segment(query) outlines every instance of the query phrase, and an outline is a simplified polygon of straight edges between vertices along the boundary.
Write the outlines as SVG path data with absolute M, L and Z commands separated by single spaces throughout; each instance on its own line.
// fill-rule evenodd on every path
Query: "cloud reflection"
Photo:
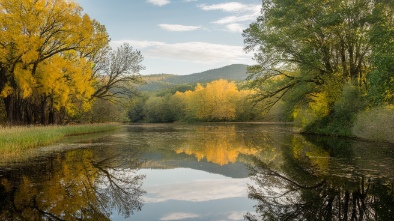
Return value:
M 159 219 L 163 221 L 174 220 L 179 220 L 192 218 L 196 218 L 200 217 L 199 215 L 191 213 L 173 213 L 169 214 Z
M 150 193 L 143 199 L 147 203 L 154 203 L 165 202 L 171 200 L 185 201 L 194 202 L 200 202 L 239 197 L 245 197 L 247 193 L 246 183 L 250 180 L 246 178 L 244 179 L 221 179 L 215 180 L 211 179 L 203 180 L 194 180 L 187 182 L 181 183 L 167 184 L 163 185 L 146 187 L 147 192 Z

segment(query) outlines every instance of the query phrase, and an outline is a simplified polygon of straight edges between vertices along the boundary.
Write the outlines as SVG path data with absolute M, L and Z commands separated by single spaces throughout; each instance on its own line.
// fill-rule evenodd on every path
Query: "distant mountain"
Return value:
M 226 66 L 220 68 L 208 70 L 203 72 L 186 75 L 179 75 L 161 74 L 149 75 L 143 77 L 147 84 L 140 87 L 140 90 L 145 91 L 153 91 L 158 90 L 169 89 L 175 87 L 182 87 L 190 86 L 194 85 L 198 83 L 207 83 L 215 80 L 222 79 L 233 81 L 241 81 L 246 79 L 247 75 L 246 76 L 247 65 L 239 64 L 234 64 Z

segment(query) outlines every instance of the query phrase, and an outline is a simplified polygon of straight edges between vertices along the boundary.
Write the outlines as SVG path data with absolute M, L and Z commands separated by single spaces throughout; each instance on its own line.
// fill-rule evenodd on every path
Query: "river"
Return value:
M 183 220 L 187 221 L 202 220 L 394 220 L 394 146 L 386 143 L 374 143 L 349 139 L 294 134 L 290 125 L 280 125 L 236 123 L 204 124 L 153 124 L 127 125 L 121 130 L 93 135 L 68 137 L 57 144 L 28 151 L 22 155 L 0 160 L 0 220 Z

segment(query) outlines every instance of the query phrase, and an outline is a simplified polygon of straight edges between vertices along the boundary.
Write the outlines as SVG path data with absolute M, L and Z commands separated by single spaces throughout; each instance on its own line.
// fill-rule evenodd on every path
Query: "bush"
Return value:
M 357 116 L 353 126 L 352 131 L 353 135 L 360 138 L 375 141 L 385 141 L 394 143 L 394 109 L 389 107 L 376 107 L 366 111 L 360 112 Z
M 309 133 L 323 134 L 327 135 L 348 136 L 353 136 L 352 130 L 357 114 L 361 111 L 365 109 L 366 105 L 365 98 L 361 94 L 357 87 L 348 84 L 344 86 L 341 98 L 336 102 L 334 103 L 333 108 L 330 113 L 326 116 L 316 121 L 309 125 L 304 128 L 304 132 Z

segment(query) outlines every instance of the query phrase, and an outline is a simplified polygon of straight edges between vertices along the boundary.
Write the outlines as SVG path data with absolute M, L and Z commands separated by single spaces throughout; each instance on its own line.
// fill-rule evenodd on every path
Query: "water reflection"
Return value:
M 28 166 L 13 169 L 2 173 L 0 179 L 0 220 L 110 220 L 111 212 L 115 210 L 124 217 L 128 217 L 135 211 L 141 209 L 142 205 L 141 198 L 144 193 L 141 187 L 144 177 L 135 173 L 139 164 L 137 160 L 131 156 L 122 156 L 104 149 L 99 150 L 87 149 L 79 149 L 58 154 L 41 160 Z
M 257 202 L 256 212 L 246 214 L 244 219 L 251 220 L 375 220 L 394 220 L 394 187 L 391 174 L 384 173 L 386 168 L 376 169 L 377 160 L 374 155 L 379 155 L 381 160 L 390 160 L 386 167 L 393 166 L 392 157 L 393 151 L 392 147 L 386 147 L 368 146 L 368 143 L 346 140 L 342 140 L 315 138 L 308 140 L 300 136 L 293 136 L 291 145 L 281 145 L 284 160 L 282 165 L 275 168 L 265 162 L 264 158 L 254 157 L 250 167 L 254 184 L 249 186 L 249 197 Z M 363 150 L 371 154 L 370 158 L 359 158 L 361 145 Z
M 317 137 L 306 137 L 291 133 L 287 126 L 240 124 L 188 124 L 132 125 L 105 137 L 90 137 L 83 141 L 71 139 L 53 148 L 43 148 L 41 153 L 35 153 L 24 161 L 12 166 L 7 162 L 0 167 L 0 220 L 126 220 L 228 220 L 333 220 L 394 220 L 394 186 L 394 147 L 387 144 L 366 143 L 351 140 Z
M 205 159 L 209 162 L 211 162 L 222 166 L 227 164 L 236 162 L 240 154 L 247 155 L 255 155 L 260 151 L 255 146 L 247 145 L 244 139 L 240 139 L 246 136 L 242 133 L 236 133 L 236 129 L 235 125 L 230 125 L 228 126 L 220 126 L 200 127 L 195 130 L 195 136 L 190 136 L 188 141 L 180 147 L 175 150 L 177 154 L 184 153 L 190 155 L 194 155 L 198 161 Z

